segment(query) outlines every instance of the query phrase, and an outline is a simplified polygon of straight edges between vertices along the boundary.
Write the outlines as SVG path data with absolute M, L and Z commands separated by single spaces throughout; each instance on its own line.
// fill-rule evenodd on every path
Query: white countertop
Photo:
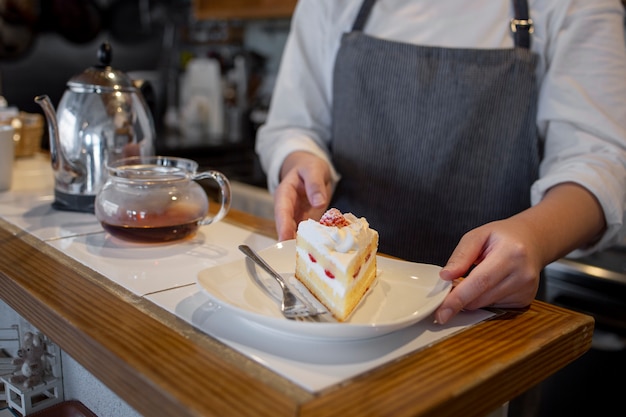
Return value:
M 365 340 L 333 342 L 292 337 L 284 333 L 272 332 L 226 311 L 210 299 L 196 283 L 198 273 L 213 266 L 244 258 L 236 247 L 243 242 L 258 250 L 273 245 L 276 241 L 225 222 L 201 227 L 194 239 L 176 243 L 160 244 L 133 244 L 109 237 L 92 214 L 57 211 L 51 208 L 54 187 L 52 170 L 45 154 L 34 157 L 16 160 L 13 185 L 9 191 L 0 192 L 0 217 L 38 238 L 139 296 L 143 297 L 295 383 L 312 392 L 320 391 L 414 351 L 428 346 L 465 328 L 484 320 L 494 314 L 482 310 L 462 313 L 446 326 L 435 325 L 430 317 L 414 325 L 391 334 Z

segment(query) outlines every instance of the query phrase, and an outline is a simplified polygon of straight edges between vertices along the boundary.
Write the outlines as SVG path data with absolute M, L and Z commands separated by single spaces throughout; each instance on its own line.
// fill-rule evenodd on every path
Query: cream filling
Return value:
M 327 285 L 332 289 L 334 294 L 340 297 L 344 297 L 347 292 L 353 285 L 344 286 L 339 280 L 333 279 L 327 276 L 323 267 L 317 262 L 313 262 L 310 260 L 308 252 L 301 248 L 296 248 L 297 251 L 301 259 L 304 261 L 308 271 L 312 270 L 319 276 L 324 278 Z M 370 256 L 369 258 L 361 268 L 356 278 L 351 281 L 355 282 L 362 278 L 362 276 L 368 268 L 369 264 L 374 260 L 374 256 Z

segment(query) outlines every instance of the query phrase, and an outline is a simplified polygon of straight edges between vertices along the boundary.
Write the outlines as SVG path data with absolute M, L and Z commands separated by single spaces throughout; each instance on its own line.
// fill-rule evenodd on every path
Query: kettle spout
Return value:
M 35 97 L 35 102 L 41 106 L 47 121 L 49 136 L 49 143 L 52 167 L 56 177 L 69 175 L 73 180 L 82 176 L 82 169 L 72 162 L 63 154 L 60 140 L 58 127 L 55 110 L 50 99 L 46 94 Z

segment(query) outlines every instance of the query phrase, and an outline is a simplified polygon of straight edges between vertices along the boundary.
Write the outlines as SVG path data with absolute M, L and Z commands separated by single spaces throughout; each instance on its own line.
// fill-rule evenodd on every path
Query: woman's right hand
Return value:
M 319 157 L 308 152 L 296 151 L 287 156 L 281 169 L 281 181 L 274 193 L 274 214 L 277 232 L 279 241 L 294 239 L 296 235 L 298 222 L 311 218 L 319 221 L 329 203 L 332 190 L 331 171 L 327 162 Z

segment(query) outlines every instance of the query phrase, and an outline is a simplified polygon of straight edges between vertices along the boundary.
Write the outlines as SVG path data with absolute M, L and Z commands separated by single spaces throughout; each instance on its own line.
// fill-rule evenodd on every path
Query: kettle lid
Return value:
M 100 45 L 97 55 L 99 64 L 89 68 L 83 72 L 71 78 L 67 84 L 72 90 L 83 92 L 118 91 L 127 92 L 134 92 L 136 89 L 131 78 L 123 72 L 113 69 L 110 65 L 112 58 L 112 50 L 111 46 L 107 41 Z

